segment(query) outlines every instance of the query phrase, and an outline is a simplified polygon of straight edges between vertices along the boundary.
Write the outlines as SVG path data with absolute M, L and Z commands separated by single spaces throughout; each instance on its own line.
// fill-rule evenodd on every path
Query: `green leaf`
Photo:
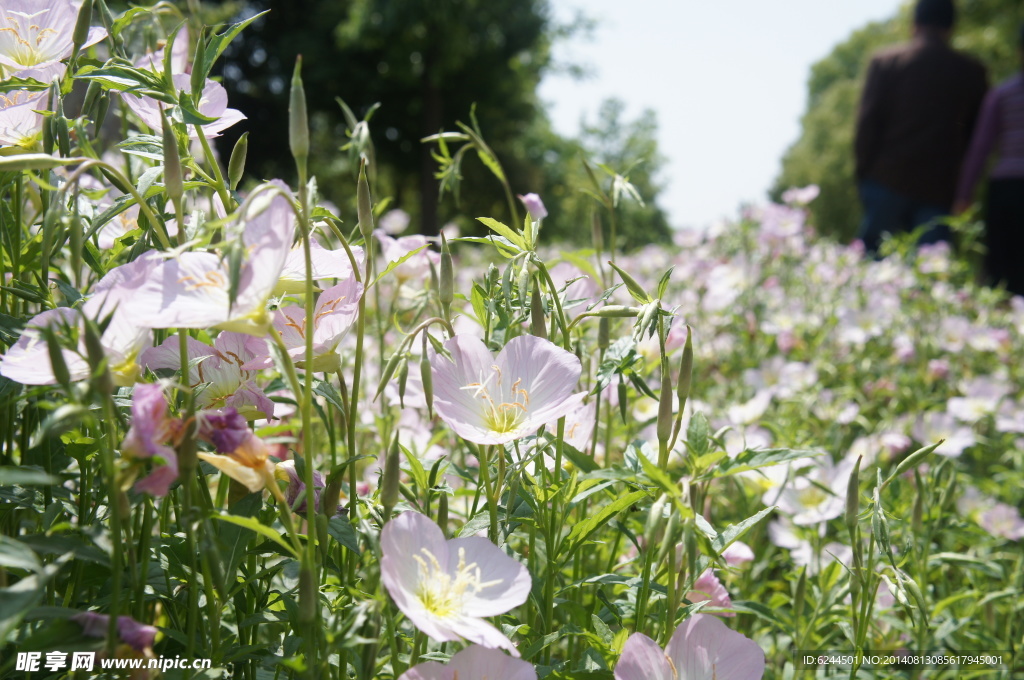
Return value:
M 525 250 L 525 242 L 522 236 L 506 225 L 492 218 L 484 217 L 478 217 L 477 220 L 521 250 Z
M 598 529 L 620 512 L 642 499 L 648 497 L 647 491 L 635 491 L 619 498 L 602 508 L 595 514 L 579 522 L 574 526 L 565 540 L 569 545 L 568 549 L 561 555 L 563 561 L 568 560 L 579 547 Z
M 734 458 L 722 461 L 714 472 L 714 476 L 719 477 L 731 475 L 750 470 L 776 465 L 803 457 L 815 457 L 823 454 L 819 451 L 795 449 L 758 449 L 744 451 Z
M 707 420 L 703 413 L 698 411 L 691 418 L 687 430 L 687 443 L 690 449 L 698 456 L 702 456 L 708 452 L 710 448 L 710 428 Z
M 423 245 L 405 254 L 397 260 L 391 261 L 387 266 L 374 280 L 368 287 L 371 287 L 376 284 L 385 276 L 402 264 L 429 246 L 427 245 Z
M 60 483 L 59 479 L 38 468 L 26 466 L 2 466 L 0 469 L 0 486 L 12 486 L 16 485 L 25 486 L 46 486 Z
M 35 573 L 40 571 L 42 565 L 35 552 L 21 542 L 6 536 L 0 535 L 0 567 L 20 569 Z
M 284 540 L 280 533 L 274 529 L 259 522 L 258 519 L 251 517 L 242 517 L 225 513 L 213 515 L 213 518 L 249 529 L 260 535 L 273 541 L 285 549 L 287 553 L 298 559 L 298 555 L 290 544 Z
M 98 81 L 108 89 L 152 97 L 170 105 L 176 105 L 176 99 L 167 89 L 167 85 L 161 76 L 150 70 L 115 64 L 109 64 L 99 68 L 88 66 L 82 68 L 74 77 L 80 79 Z
M 201 70 L 203 74 L 203 81 L 207 79 L 216 61 L 237 35 L 251 23 L 269 12 L 268 9 L 243 21 L 230 26 L 220 33 L 213 33 L 204 50 L 203 64 L 193 64 L 193 69 Z
M 728 526 L 715 537 L 712 540 L 712 545 L 719 555 L 730 545 L 737 540 L 774 510 L 778 506 L 771 506 L 763 509 L 754 515 L 736 524 L 732 524 Z
M 334 538 L 337 542 L 355 553 L 360 553 L 359 538 L 353 526 L 347 518 L 338 516 L 330 519 L 328 523 L 328 534 Z

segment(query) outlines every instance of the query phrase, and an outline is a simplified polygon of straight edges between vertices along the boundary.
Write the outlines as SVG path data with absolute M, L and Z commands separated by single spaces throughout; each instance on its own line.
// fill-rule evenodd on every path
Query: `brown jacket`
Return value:
M 855 145 L 857 178 L 874 180 L 910 198 L 951 209 L 960 168 L 987 85 L 986 69 L 979 62 L 952 49 L 937 36 L 922 33 L 910 43 L 880 51 L 871 61 L 858 113 Z

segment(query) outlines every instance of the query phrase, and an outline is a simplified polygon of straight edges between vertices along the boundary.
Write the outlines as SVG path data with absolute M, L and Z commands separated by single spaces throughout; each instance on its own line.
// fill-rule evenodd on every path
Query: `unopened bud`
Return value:
M 441 236 L 441 252 L 439 282 L 438 289 L 439 298 L 446 320 L 450 315 L 450 307 L 454 299 L 453 262 L 449 246 L 445 235 L 442 231 Z
M 438 504 L 438 508 L 437 523 L 446 537 L 447 537 L 448 511 L 448 494 L 443 492 L 439 495 Z
M 432 380 L 432 368 L 429 360 L 425 352 L 420 360 L 420 372 L 424 398 L 426 402 L 428 410 L 428 416 L 432 418 L 433 397 Z
M 531 333 L 535 336 L 546 339 L 547 338 L 546 321 L 544 306 L 540 291 L 540 285 L 534 285 L 531 295 Z
M 663 363 L 661 378 L 661 387 L 659 395 L 659 405 L 657 425 L 656 429 L 659 442 L 667 442 L 671 437 L 673 425 L 673 398 L 671 376 L 668 370 L 668 363 L 666 359 Z
M 365 242 L 369 244 L 373 229 L 373 225 L 372 204 L 368 182 L 366 177 L 365 168 L 366 164 L 364 160 L 360 165 L 360 170 L 357 185 L 357 215 L 359 228 Z
M 400 364 L 398 372 L 398 389 L 401 408 L 405 409 L 404 402 L 404 397 L 406 392 L 409 370 L 407 359 L 403 359 Z
M 229 186 L 232 191 L 236 189 L 244 173 L 247 153 L 248 139 L 249 132 L 244 132 L 236 143 L 232 151 L 229 162 L 228 169 Z
M 100 331 L 95 322 L 87 319 L 84 324 L 84 342 L 96 389 L 102 394 L 111 394 L 114 388 L 105 351 L 102 346 Z
M 687 338 L 683 350 L 681 359 L 677 389 L 677 394 L 680 412 L 683 409 L 690 393 L 692 378 L 693 361 L 692 332 L 691 328 L 687 325 Z
M 181 166 L 176 137 L 163 110 L 161 108 L 162 144 L 164 163 L 164 180 L 165 190 L 168 198 L 174 201 L 180 200 L 184 192 Z M 179 225 L 179 229 L 183 229 L 184 225 Z
M 653 550 L 655 546 L 661 536 L 659 531 L 663 526 L 665 522 L 664 512 L 668 499 L 667 494 L 662 494 L 655 500 L 650 509 L 648 515 L 644 535 L 645 541 L 644 550 Z
M 607 317 L 601 317 L 599 320 L 597 346 L 602 350 L 606 350 L 610 344 L 610 322 Z
M 73 50 L 76 54 L 87 41 L 92 19 L 92 14 L 93 4 L 92 0 L 86 0 L 82 5 L 79 11 L 72 36 Z
M 289 142 L 291 152 L 299 169 L 300 181 L 304 182 L 306 173 L 306 163 L 309 153 L 309 133 L 306 101 L 301 73 L 302 58 L 300 54 L 296 60 L 291 85 L 289 104 Z
M 632 276 L 619 267 L 613 262 L 609 261 L 608 263 L 619 275 L 631 295 L 639 302 L 645 304 L 651 302 L 652 299 L 640 283 L 635 280 Z
M 400 473 L 399 463 L 400 449 L 397 432 L 396 432 L 386 458 L 381 484 L 380 500 L 385 510 L 388 515 L 397 502 L 399 495 Z
M 321 497 L 321 507 L 323 514 L 327 517 L 333 517 L 336 513 L 339 505 L 343 480 L 343 475 L 339 473 L 329 477 Z
M 619 410 L 623 423 L 627 423 L 627 387 L 626 383 L 620 381 L 617 386 L 617 393 Z
M 383 370 L 377 389 L 375 393 L 374 400 L 382 393 L 393 376 L 401 363 L 406 361 L 406 355 L 401 352 L 397 352 L 390 357 Z
M 807 570 L 805 565 L 801 570 L 799 579 L 797 583 L 794 599 L 794 613 L 795 617 L 801 617 L 803 610 L 806 596 Z M 858 579 L 854 578 L 851 581 L 851 585 Z
M 850 536 L 851 544 L 856 541 L 856 530 L 859 514 L 859 496 L 860 492 L 859 477 L 859 473 L 862 457 L 859 455 L 848 480 L 847 488 L 846 503 L 845 520 Z

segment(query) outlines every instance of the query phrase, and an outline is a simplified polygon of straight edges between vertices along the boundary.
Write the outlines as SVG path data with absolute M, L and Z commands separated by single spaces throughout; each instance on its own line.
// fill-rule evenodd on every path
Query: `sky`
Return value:
M 603 99 L 616 96 L 626 102 L 626 120 L 635 119 L 648 107 L 657 113 L 659 150 L 668 159 L 661 177 L 666 187 L 659 201 L 675 227 L 704 227 L 723 217 L 734 217 L 741 202 L 762 202 L 779 171 L 781 155 L 799 136 L 799 120 L 806 106 L 806 84 L 811 66 L 858 27 L 894 16 L 902 3 L 897 0 L 551 0 L 556 21 L 569 21 L 580 10 L 599 22 L 588 41 L 576 36 L 555 47 L 555 60 L 590 66 L 593 76 L 579 82 L 559 73 L 545 77 L 539 90 L 558 133 L 576 136 L 582 115 L 593 121 Z

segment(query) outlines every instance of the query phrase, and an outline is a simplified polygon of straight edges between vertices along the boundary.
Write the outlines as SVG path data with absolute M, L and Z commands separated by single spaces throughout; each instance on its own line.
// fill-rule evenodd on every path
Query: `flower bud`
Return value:
M 529 193 L 524 195 L 519 195 L 518 197 L 524 205 L 529 213 L 531 218 L 538 221 L 546 217 L 548 213 L 539 195 L 535 193 Z
M 323 514 L 328 517 L 333 517 L 337 512 L 341 496 L 341 489 L 343 482 L 343 474 L 335 474 L 329 478 L 321 496 L 321 509 Z
M 167 197 L 173 201 L 180 200 L 184 192 L 181 166 L 176 137 L 170 125 L 162 108 L 161 109 L 162 144 L 164 164 L 164 181 Z M 183 233 L 184 225 L 179 225 Z
M 366 163 L 364 161 L 360 163 L 360 170 L 357 185 L 357 215 L 359 228 L 365 242 L 368 246 L 373 230 L 373 225 L 372 204 L 368 182 L 366 177 L 365 168 Z
M 400 401 L 400 405 L 404 410 L 404 398 L 406 391 L 409 371 L 408 362 L 407 360 L 403 359 L 400 364 L 398 372 L 398 389 Z
M 309 153 L 309 133 L 306 101 L 301 73 L 302 58 L 300 54 L 296 60 L 291 83 L 289 106 L 289 143 L 291 152 L 299 169 L 300 182 L 304 182 L 306 173 L 306 163 Z
M 374 401 L 383 392 L 387 384 L 394 375 L 400 364 L 406 361 L 406 354 L 399 352 L 395 352 L 389 359 L 385 365 L 374 397 Z
M 540 291 L 540 285 L 535 285 L 531 294 L 531 334 L 541 338 L 547 339 L 545 311 L 543 302 Z
M 670 371 L 667 370 L 668 364 L 666 359 L 663 363 L 663 367 L 661 375 L 661 387 L 659 395 L 659 406 L 656 432 L 659 442 L 666 443 L 671 437 L 673 425 L 673 397 Z
M 629 274 L 620 268 L 613 262 L 609 261 L 608 263 L 619 275 L 631 295 L 640 303 L 647 304 L 653 300 L 643 287 Z
M 610 322 L 607 317 L 600 317 L 598 329 L 598 339 L 597 344 L 599 349 L 606 350 L 610 344 Z
M 100 330 L 94 321 L 86 320 L 84 324 L 84 342 L 88 359 L 94 378 L 94 386 L 100 394 L 113 394 L 114 386 L 109 370 L 106 353 L 102 346 Z
M 679 410 L 682 412 L 690 392 L 692 380 L 693 356 L 692 339 L 692 333 L 691 328 L 687 325 L 687 338 L 683 350 L 680 366 L 677 390 L 677 395 L 679 403 Z
M 617 386 L 618 405 L 623 423 L 627 423 L 627 386 L 625 382 L 620 381 Z
M 299 581 L 299 598 L 298 619 L 301 624 L 311 624 L 315 619 L 319 601 L 317 594 L 318 589 L 313 577 L 312 569 L 308 566 L 304 566 L 300 568 Z
M 798 618 L 802 615 L 806 594 L 807 572 L 806 566 L 801 568 L 800 577 L 797 583 L 793 608 L 795 617 Z M 858 579 L 854 578 L 851 581 L 851 586 Z
M 449 502 L 447 493 L 442 492 L 439 496 L 438 501 L 438 506 L 437 523 L 447 539 L 448 534 L 447 530 L 448 518 L 448 510 Z
M 635 318 L 643 308 L 637 307 L 632 307 L 620 305 L 606 305 L 598 309 L 587 313 L 587 315 L 603 319 L 612 318 Z
M 450 318 L 450 308 L 454 298 L 453 263 L 451 254 L 445 234 L 441 232 L 441 252 L 439 282 L 438 287 L 439 300 L 446 319 Z
M 228 167 L 229 188 L 235 191 L 244 173 L 245 164 L 247 155 L 248 138 L 249 132 L 244 132 L 236 143 L 231 154 Z
M 858 523 L 860 494 L 859 479 L 859 473 L 862 457 L 858 455 L 858 458 L 848 480 L 846 502 L 845 520 L 850 536 L 851 544 L 856 541 L 856 528 Z
M 659 531 L 665 523 L 664 513 L 668 498 L 666 494 L 661 494 L 654 502 L 649 510 L 644 533 L 645 544 L 644 546 L 645 550 L 653 550 L 660 537 Z
M 400 480 L 400 470 L 399 466 L 400 450 L 397 431 L 387 455 L 381 483 L 380 500 L 388 516 L 398 500 Z
M 433 399 L 432 378 L 432 367 L 425 351 L 420 360 L 420 368 L 421 380 L 424 397 L 428 410 L 428 416 L 432 418 Z
M 73 53 L 77 54 L 80 49 L 87 42 L 92 19 L 93 4 L 92 0 L 86 0 L 82 5 L 79 11 L 72 36 L 73 48 Z

